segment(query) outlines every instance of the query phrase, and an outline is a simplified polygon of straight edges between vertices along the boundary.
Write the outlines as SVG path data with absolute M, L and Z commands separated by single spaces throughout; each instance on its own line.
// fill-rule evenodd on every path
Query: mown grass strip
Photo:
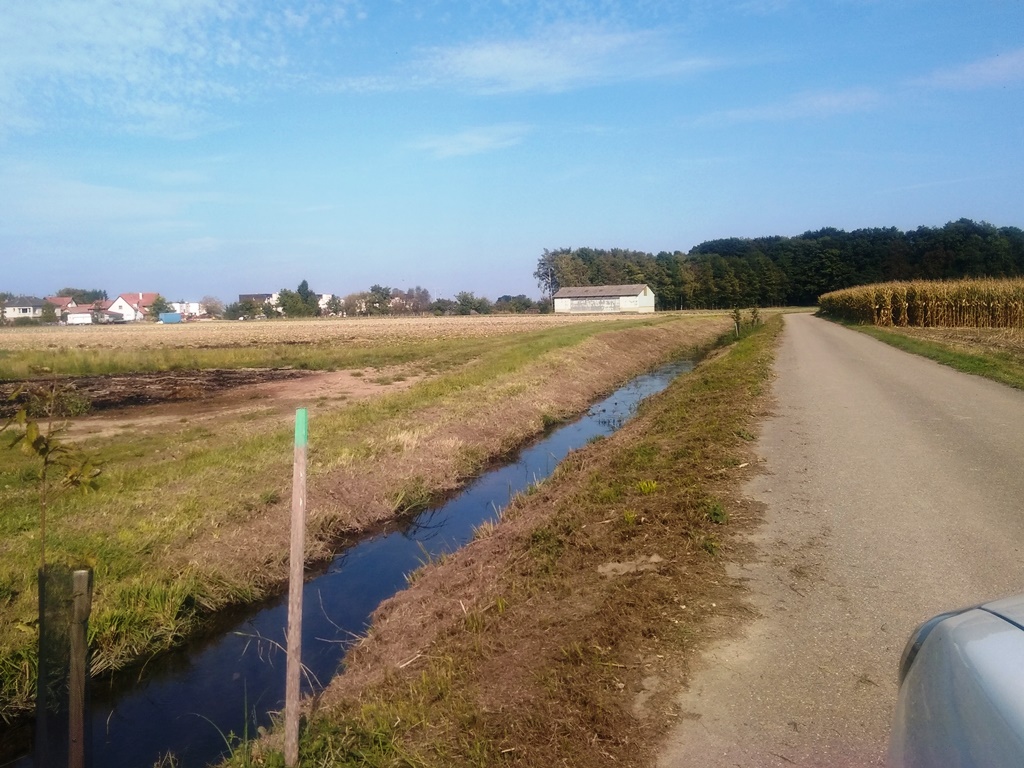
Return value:
M 781 319 L 775 318 L 644 405 L 638 417 L 618 433 L 571 455 L 536 492 L 519 497 L 498 526 L 489 526 L 482 537 L 443 563 L 428 565 L 400 599 L 406 607 L 423 600 L 424 623 L 436 628 L 438 636 L 422 638 L 423 652 L 391 667 L 380 680 L 346 696 L 329 690 L 310 717 L 302 742 L 302 764 L 345 766 L 440 766 L 637 765 L 646 760 L 669 716 L 671 690 L 662 691 L 645 718 L 636 715 L 633 695 L 645 677 L 679 663 L 699 645 L 707 620 L 725 605 L 722 551 L 730 548 L 730 528 L 740 516 L 725 493 L 739 482 L 736 471 L 747 456 L 759 400 L 768 381 Z M 390 640 L 371 630 L 369 645 L 352 653 L 346 664 L 352 669 L 389 652 L 370 647 Z M 463 562 L 498 564 L 497 575 L 487 578 L 475 567 L 473 581 L 459 581 Z M 260 765 L 279 765 L 279 755 L 269 743 L 256 749 Z M 407 634 L 408 626 L 391 627 L 392 639 Z
M 931 339 L 918 338 L 896 330 L 890 330 L 872 326 L 850 325 L 850 327 L 894 347 L 929 359 L 963 372 L 981 376 L 1018 389 L 1024 389 L 1024 361 L 1011 355 L 979 351 L 975 352 L 967 352 L 952 345 Z

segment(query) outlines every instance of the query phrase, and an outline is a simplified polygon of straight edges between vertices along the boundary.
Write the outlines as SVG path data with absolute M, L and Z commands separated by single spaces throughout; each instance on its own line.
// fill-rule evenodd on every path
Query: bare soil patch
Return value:
M 89 403 L 91 412 L 165 403 L 194 402 L 208 400 L 225 391 L 267 383 L 304 377 L 306 372 L 277 369 L 250 369 L 177 371 L 56 378 L 52 383 L 69 390 Z M 4 400 L 3 413 L 12 412 L 17 405 L 7 401 L 17 390 L 31 382 L 20 381 L 0 384 L 0 397 Z M 52 382 L 38 382 L 44 387 Z

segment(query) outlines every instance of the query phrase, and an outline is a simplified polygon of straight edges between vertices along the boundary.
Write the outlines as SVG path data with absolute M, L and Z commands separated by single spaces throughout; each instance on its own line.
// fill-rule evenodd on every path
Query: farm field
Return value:
M 464 482 L 489 461 L 516 448 L 548 426 L 581 411 L 599 395 L 654 364 L 710 344 L 733 326 L 726 315 L 675 313 L 642 318 L 508 317 L 197 324 L 192 326 L 3 329 L 0 333 L 0 376 L 10 381 L 80 374 L 156 393 L 130 408 L 119 402 L 71 420 L 65 438 L 102 462 L 101 488 L 94 495 L 64 494 L 54 500 L 48 514 L 47 560 L 91 564 L 97 575 L 91 633 L 95 674 L 142 660 L 202 630 L 204 618 L 226 606 L 257 600 L 276 591 L 283 580 L 287 554 L 287 508 L 291 471 L 291 421 L 295 406 L 310 408 L 309 558 L 326 559 L 340 538 L 415 511 Z M 34 647 L 35 571 L 39 559 L 38 470 L 29 457 L 9 450 L 0 471 L 0 712 L 6 718 L 24 710 L 31 698 Z M 209 386 L 210 378 L 229 370 L 240 374 L 221 386 Z M 268 368 L 277 368 L 280 376 L 265 380 Z
M 70 327 L 0 327 L 0 381 L 54 374 L 84 375 L 200 368 L 274 367 L 284 365 L 300 368 L 327 369 L 427 357 L 441 344 L 448 348 L 453 341 L 489 339 L 562 326 L 595 323 L 593 316 L 546 315 L 344 318 L 277 321 L 201 322 L 175 325 L 139 324 Z M 636 322 L 635 316 L 602 317 L 599 321 L 607 324 Z

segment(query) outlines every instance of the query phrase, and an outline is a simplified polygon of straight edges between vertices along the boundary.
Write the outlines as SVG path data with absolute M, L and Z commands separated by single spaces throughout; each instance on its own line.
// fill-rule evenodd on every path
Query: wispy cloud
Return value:
M 482 154 L 518 145 L 530 131 L 530 127 L 522 124 L 501 124 L 473 128 L 453 134 L 427 137 L 412 144 L 413 148 L 431 153 L 438 158 L 446 158 Z
M 429 51 L 423 62 L 427 71 L 440 80 L 465 84 L 482 92 L 548 91 L 556 92 L 603 83 L 692 73 L 710 68 L 715 64 L 707 58 L 681 58 L 673 54 L 660 34 L 649 32 L 611 32 L 597 29 L 556 27 L 532 38 L 508 41 L 479 42 L 457 47 Z
M 119 0 L 11 0 L 3 5 L 4 22 L 0 27 L 0 133 L 38 129 L 53 121 L 115 126 L 119 129 L 182 135 L 205 115 L 207 108 L 218 101 L 234 99 L 288 67 L 291 38 L 308 27 L 335 24 L 350 3 L 291 2 L 289 9 L 262 9 L 243 0 L 144 0 L 126 3 Z
M 1024 83 L 1024 47 L 957 67 L 938 70 L 924 77 L 913 81 L 912 85 L 942 89 L 968 90 L 989 88 Z
M 722 61 L 702 56 L 679 56 L 663 33 L 647 31 L 611 31 L 601 28 L 571 25 L 555 25 L 530 36 L 513 39 L 477 41 L 454 46 L 422 49 L 404 73 L 346 79 L 335 84 L 339 89 L 355 91 L 388 91 L 434 87 L 455 87 L 482 94 L 528 92 L 558 92 L 619 82 L 688 75 L 723 66 Z
M 872 88 L 861 87 L 836 91 L 816 91 L 799 93 L 781 102 L 770 104 L 714 112 L 700 117 L 694 123 L 700 125 L 713 125 L 758 122 L 782 122 L 800 119 L 822 119 L 834 116 L 868 111 L 876 107 L 882 100 L 882 93 Z

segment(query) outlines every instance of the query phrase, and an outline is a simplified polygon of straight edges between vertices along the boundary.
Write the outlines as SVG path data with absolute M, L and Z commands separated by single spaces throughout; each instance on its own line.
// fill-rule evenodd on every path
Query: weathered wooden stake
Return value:
M 296 411 L 290 550 L 289 606 L 288 611 L 285 720 L 285 761 L 287 768 L 295 768 L 298 764 L 298 741 L 300 694 L 302 601 L 304 566 L 304 548 L 306 513 L 306 465 L 308 434 L 307 410 L 303 408 Z
M 85 690 L 88 671 L 88 644 L 87 635 L 88 621 L 91 611 L 92 583 L 92 570 L 75 570 L 72 577 L 72 618 L 69 629 L 70 642 L 69 697 L 69 741 L 68 764 L 69 768 L 85 768 Z

